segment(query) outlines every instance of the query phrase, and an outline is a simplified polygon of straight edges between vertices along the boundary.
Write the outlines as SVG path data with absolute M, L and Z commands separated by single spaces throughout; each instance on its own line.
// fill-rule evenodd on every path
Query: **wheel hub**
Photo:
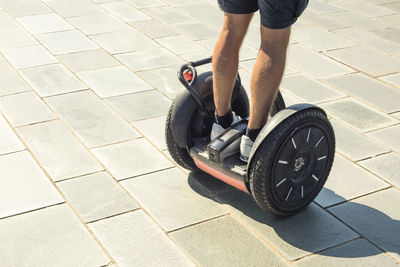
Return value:
M 304 157 L 300 157 L 296 159 L 295 162 L 295 171 L 297 172 L 304 166 L 305 162 L 306 161 L 302 158 Z

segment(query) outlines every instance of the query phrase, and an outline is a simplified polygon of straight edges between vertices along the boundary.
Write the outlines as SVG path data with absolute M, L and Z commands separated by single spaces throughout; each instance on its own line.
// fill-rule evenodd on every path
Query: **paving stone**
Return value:
M 386 154 L 359 162 L 359 164 L 376 174 L 385 180 L 399 188 L 400 188 L 400 175 L 398 171 L 398 167 L 400 163 L 400 156 L 395 153 Z
M 0 109 L 14 127 L 16 127 L 24 125 L 53 119 L 57 118 L 43 102 L 32 92 L 22 93 L 8 96 L 0 97 Z
M 14 17 L 19 17 L 50 13 L 52 12 L 48 7 L 39 0 L 2 0 L 1 3 L 2 7 L 6 10 L 7 10 L 10 15 Z
M 12 67 L 6 62 L 0 62 L 0 96 L 23 92 L 31 90 L 27 84 L 24 81 Z
M 87 35 L 97 34 L 118 31 L 126 31 L 130 29 L 130 27 L 113 16 L 106 13 L 105 14 L 95 15 L 82 16 L 69 18 L 67 20 L 77 28 Z
M 133 122 L 133 126 L 141 132 L 150 140 L 150 142 L 157 146 L 160 150 L 164 150 L 167 149 L 165 137 L 165 128 L 166 116 L 162 116 L 158 117 L 144 120 L 141 120 Z
M 37 39 L 55 55 L 91 50 L 99 48 L 97 45 L 77 30 L 70 30 L 72 31 L 67 31 L 51 33 L 36 35 Z
M 156 20 L 147 20 L 143 21 L 139 21 L 131 22 L 129 24 L 144 34 L 150 37 L 151 38 L 158 38 L 170 36 L 179 34 L 178 33 L 178 32 L 170 27 Z M 144 2 L 140 0 L 136 0 L 142 3 L 148 3 L 148 1 Z
M 11 30 L 19 29 L 20 27 L 17 22 L 4 11 L 0 10 L 0 31 L 4 31 Z
M 51 14 L 47 14 L 31 16 L 22 17 L 15 19 L 23 26 L 32 34 L 48 33 L 51 32 L 62 31 L 74 29 L 74 28 L 58 15 L 54 13 L 49 13 Z
M 344 12 L 340 12 L 330 13 L 324 14 L 324 17 L 335 20 L 343 22 L 351 25 L 351 26 L 362 30 L 369 31 L 380 29 L 382 29 L 386 27 L 385 25 L 372 20 L 367 17 L 364 16 L 352 11 L 346 11 Z
M 399 119 L 400 119 L 400 111 L 399 113 L 391 114 L 393 116 Z
M 396 28 L 386 28 L 384 29 L 374 30 L 373 33 L 384 38 L 397 43 L 400 43 L 400 29 Z
M 355 127 L 364 132 L 380 128 L 386 126 L 390 125 L 396 122 L 395 119 L 387 115 L 386 114 L 370 108 L 350 98 L 345 98 L 347 99 L 333 101 L 320 106 L 328 112 L 331 115 Z
M 358 45 L 358 44 L 326 30 L 321 28 L 307 25 L 302 25 L 304 26 L 299 26 L 293 29 L 290 37 L 300 43 L 312 48 L 317 51 L 324 51 L 341 48 L 354 46 Z
M 106 9 L 110 11 L 110 12 L 123 20 L 127 22 L 134 21 L 150 20 L 152 18 L 134 7 L 125 2 L 112 2 L 110 3 L 102 4 L 101 6 Z
M 18 128 L 17 131 L 21 136 L 24 141 L 49 175 L 54 181 L 58 181 L 64 179 L 78 176 L 103 170 L 93 157 L 73 136 L 61 123 L 59 120 Z
M 392 10 L 377 6 L 377 5 L 367 3 L 364 1 L 358 0 L 354 0 L 350 1 L 340 0 L 341 1 L 336 1 L 331 4 L 333 5 L 342 8 L 350 10 L 354 10 L 356 12 L 368 17 L 373 17 L 389 15 L 394 13 Z
M 285 92 L 281 91 L 281 93 L 284 99 L 285 103 L 286 106 L 288 107 L 292 105 L 301 103 L 303 102 L 299 99 Z
M 209 26 L 213 27 L 217 30 L 219 30 L 222 25 L 223 17 L 223 12 L 217 8 L 214 1 L 212 1 L 214 4 L 209 3 L 203 4 L 201 2 L 197 1 L 195 5 L 182 6 L 177 8 L 180 12 L 191 15 L 189 16 L 198 20 L 199 20 Z M 180 23 L 190 23 L 189 19 L 188 21 L 183 21 Z
M 354 161 L 356 161 L 381 154 L 390 151 L 386 148 L 378 144 L 356 130 L 351 128 L 347 127 L 341 123 L 336 120 L 332 119 L 330 121 L 333 127 L 335 133 L 336 145 L 336 149 L 347 157 Z
M 377 177 L 373 175 L 336 153 L 334 163 L 330 174 L 324 187 L 314 201 L 324 208 L 333 205 L 379 190 L 390 187 L 390 185 L 384 182 Z
M 229 216 L 213 220 L 174 232 L 171 235 L 197 262 L 201 266 L 260 266 L 264 265 L 275 266 L 290 266 L 286 262 L 267 246 L 257 237 L 236 221 Z
M 229 211 L 237 216 L 258 233 L 269 243 L 280 251 L 288 259 L 293 260 L 342 243 L 356 238 L 358 235 L 352 231 L 324 210 L 313 203 L 305 210 L 297 215 L 285 218 L 278 217 L 259 208 L 251 196 L 236 189 L 220 193 L 216 197 Z
M 194 40 L 200 40 L 212 38 L 217 37 L 220 33 L 216 30 L 203 23 L 191 23 L 189 24 L 178 24 L 174 27 L 176 28 L 183 34 L 187 35 L 189 37 Z
M 193 224 L 213 218 L 228 213 L 218 205 L 219 204 L 203 196 L 204 192 L 200 188 L 188 183 L 187 178 L 182 172 L 175 168 L 124 181 L 122 183 L 128 190 L 160 225 L 167 231 L 171 231 Z M 159 196 L 155 199 L 153 196 Z
M 59 14 L 64 17 L 72 17 L 89 15 L 98 14 L 104 13 L 104 11 L 99 7 L 95 4 L 89 0 L 54 0 L 50 1 L 46 1 L 46 4 L 56 12 Z
M 377 21 L 390 27 L 397 28 L 399 28 L 400 14 L 396 14 L 394 15 L 384 16 L 376 18 L 376 22 Z
M 162 6 L 158 7 L 144 8 L 142 10 L 146 13 L 159 20 L 164 23 L 169 25 L 174 24 L 187 23 L 196 22 L 198 21 L 194 18 L 196 17 L 191 17 L 183 13 L 172 7 L 168 6 Z
M 398 260 L 400 259 L 400 245 L 398 241 L 400 237 L 400 211 L 398 207 L 398 204 L 400 200 L 400 190 L 393 188 L 373 194 L 372 194 L 344 204 L 330 208 L 329 211 L 342 220 L 379 247 L 386 251 Z
M 376 139 L 387 146 L 391 149 L 400 152 L 400 142 L 399 138 L 400 134 L 400 125 L 396 125 L 394 126 L 382 129 L 372 132 L 368 133 L 368 136 L 372 137 Z
M 96 35 L 91 36 L 91 39 L 98 43 L 101 46 L 110 53 L 113 54 L 137 51 L 149 50 L 160 47 L 157 43 L 137 31 L 132 29 L 133 30 L 122 32 L 115 32 Z
M 77 72 L 112 67 L 120 65 L 121 64 L 110 55 L 103 50 L 93 50 L 68 54 L 57 56 L 58 59 L 70 69 L 74 72 Z
M 141 79 L 134 73 L 130 71 L 124 66 L 118 66 L 116 67 L 87 71 L 76 74 L 92 89 L 101 97 L 103 98 L 136 92 L 147 90 L 153 88 Z
M 335 14 L 340 11 L 341 11 L 345 10 L 336 5 L 336 6 L 326 1 L 320 0 L 309 1 L 307 8 L 310 9 L 315 12 L 320 13 L 329 13 L 334 12 L 334 14 Z
M 61 197 L 40 168 L 26 151 L 0 156 L 0 177 L 2 177 L 2 187 L 0 187 L 0 218 L 1 218 L 41 208 L 63 202 Z
M 0 51 L 2 51 L 6 48 L 14 47 L 31 46 L 38 44 L 38 42 L 29 34 L 24 30 L 23 31 L 21 28 L 11 29 L 3 31 L 0 31 Z M 1 26 L 1 21 L 0 24 Z
M 367 48 L 362 46 L 354 47 L 347 48 L 326 52 L 327 55 L 336 59 L 359 70 L 367 73 L 373 76 L 383 75 L 395 72 L 400 69 L 400 61 L 393 57 L 383 55 Z
M 149 90 L 143 92 L 110 98 L 106 100 L 109 103 L 122 114 L 125 118 L 131 122 L 138 120 L 146 119 L 163 115 L 166 115 L 168 111 L 171 104 L 171 101 L 156 90 Z
M 376 107 L 385 112 L 389 113 L 397 111 L 400 111 L 400 91 L 395 89 L 380 82 L 363 74 L 359 73 L 344 75 L 324 80 L 333 86 L 347 93 L 353 97 L 356 97 L 366 102 L 371 105 Z
M 186 0 L 164 0 L 171 5 L 176 7 L 181 6 L 189 6 L 193 5 L 193 3 L 185 1 Z M 200 4 L 207 3 L 207 0 L 200 0 L 195 2 L 197 3 L 195 4 Z
M 101 172 L 57 183 L 57 185 L 61 190 L 74 208 L 82 218 L 86 222 L 97 220 L 132 210 L 136 209 L 139 207 L 134 200 L 129 197 L 127 193 L 123 191 L 109 175 L 105 172 Z
M 3 54 L 12 65 L 17 69 L 27 68 L 32 67 L 43 65 L 58 63 L 58 61 L 45 49 L 40 45 L 36 45 L 34 46 L 23 47 L 17 48 L 7 48 L 2 50 Z
M 155 40 L 165 47 L 173 52 L 177 54 L 180 54 L 194 52 L 204 49 L 203 48 L 193 41 L 188 38 L 184 36 L 180 35 L 181 36 L 175 36 L 165 37 L 157 39 Z
M 42 66 L 21 70 L 20 72 L 25 79 L 36 91 L 41 97 L 44 97 L 59 94 L 81 90 L 87 87 L 83 84 L 76 78 L 66 69 L 62 65 L 58 64 L 51 65 Z
M 239 61 L 242 61 L 256 58 L 258 54 L 258 50 L 245 43 L 241 46 L 239 53 Z M 215 44 L 217 40 L 217 38 L 212 38 L 210 39 L 209 39 L 198 41 L 198 43 L 207 48 L 210 50 L 208 57 L 212 55 L 212 52 L 214 49 Z
M 90 235 L 67 206 L 66 204 L 56 206 L 10 218 L 0 221 L 0 235 L 3 241 L 0 245 L 2 253 L 0 264 L 6 266 L 30 266 L 34 265 L 41 266 L 78 266 L 83 264 L 89 266 L 105 266 L 110 260 L 104 253 L 96 242 Z
M 116 144 L 99 148 L 93 149 L 94 153 L 116 179 L 119 180 L 141 175 L 151 172 L 153 172 L 168 168 L 174 165 L 168 160 L 149 143 L 144 138 Z
M 126 0 L 135 6 L 137 8 L 153 7 L 158 6 L 165 6 L 166 4 L 166 3 L 160 0 L 149 0 L 145 1 L 139 0 Z
M 397 73 L 389 75 L 382 77 L 378 78 L 392 84 L 400 88 L 400 72 L 398 73 Z
M 346 95 L 341 92 L 334 89 L 320 82 L 310 78 L 302 74 L 292 74 L 294 75 L 287 76 L 283 79 L 280 88 L 286 90 L 308 103 L 315 103 L 322 102 L 344 97 Z
M 75 93 L 46 98 L 46 102 L 51 106 L 87 146 L 90 147 L 102 146 L 108 144 L 128 140 L 134 138 L 136 138 L 140 135 L 135 131 L 124 121 L 115 114 L 115 113 L 105 106 L 103 102 L 90 91 L 84 91 Z
M 311 267 L 318 266 L 336 266 L 377 266 L 398 266 L 398 264 L 392 259 L 384 254 L 377 248 L 364 239 L 358 239 L 351 242 L 319 253 L 315 256 L 310 257 L 300 261 L 295 265 L 300 267 L 303 266 Z
M 323 55 L 309 49 L 302 47 L 296 44 L 290 46 L 288 52 L 288 57 L 287 62 L 294 67 L 299 70 L 306 72 L 319 79 L 326 77 L 344 74 L 354 72 L 354 70 L 327 57 Z
M 325 16 L 322 16 L 316 12 L 312 11 L 311 9 L 307 8 L 303 13 L 299 19 L 299 21 L 305 22 L 308 23 L 325 28 L 326 29 L 330 30 L 342 28 L 351 27 L 351 24 L 341 21 L 332 19 Z
M 4 116 L 0 116 L 0 155 L 3 154 L 19 151 L 21 151 L 25 149 L 24 145 L 22 144 L 12 130 L 3 117 Z
M 118 59 L 135 71 L 140 71 L 157 68 L 176 65 L 185 63 L 184 61 L 175 55 L 164 48 L 153 49 L 155 50 L 134 52 L 123 54 L 116 55 L 117 60 Z
M 136 211 L 93 223 L 92 222 L 89 226 L 101 242 L 107 249 L 116 261 L 119 266 L 130 266 L 134 265 L 141 266 L 194 266 L 189 260 L 165 234 L 146 215 L 143 211 Z
M 386 8 L 390 9 L 397 12 L 400 12 L 400 3 L 398 2 L 393 2 L 391 3 L 383 4 L 382 6 Z

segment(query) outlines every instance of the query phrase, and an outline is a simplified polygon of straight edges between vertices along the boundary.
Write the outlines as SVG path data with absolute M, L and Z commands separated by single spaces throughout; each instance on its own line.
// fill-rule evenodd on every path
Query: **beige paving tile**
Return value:
M 373 31 L 373 33 L 379 36 L 394 42 L 399 43 L 400 43 L 400 29 L 396 28 L 391 28 L 385 27 L 384 29 L 380 29 Z
M 141 79 L 134 73 L 129 70 L 123 66 L 118 66 L 116 67 L 88 71 L 77 73 L 78 77 L 80 78 L 92 89 L 102 98 L 110 97 L 137 92 L 148 90 L 153 88 Z
M 2 96 L 31 90 L 30 88 L 12 67 L 6 62 L 0 62 L 0 95 Z
M 89 15 L 98 14 L 104 13 L 104 11 L 90 0 L 54 0 L 50 1 L 46 1 L 46 4 L 56 12 L 60 15 L 64 17 L 72 17 Z
M 400 3 L 398 2 L 390 2 L 392 3 L 383 4 L 382 6 L 386 8 L 390 9 L 397 12 L 400 12 Z
M 313 0 L 315 1 L 310 1 L 307 8 L 310 9 L 315 12 L 324 14 L 325 13 L 329 13 L 334 12 L 334 14 L 340 11 L 343 11 L 344 9 L 336 5 L 336 6 L 326 1 L 320 0 Z
M 130 3 L 137 8 L 153 7 L 158 6 L 165 6 L 166 4 L 166 3 L 160 0 L 149 0 L 145 1 L 139 0 L 126 0 Z
M 144 134 L 143 135 L 147 137 L 150 141 L 152 143 L 158 147 L 158 149 L 163 150 L 167 149 L 165 138 L 165 128 L 166 116 L 161 116 L 159 117 L 142 120 L 136 121 L 132 123 L 134 127 Z
M 400 88 L 400 72 L 398 73 L 397 73 L 389 75 L 382 77 L 378 78 L 392 84 Z
M 91 36 L 91 39 L 96 42 L 111 54 L 123 53 L 135 51 L 151 50 L 160 47 L 158 44 L 138 31 L 131 29 L 133 30 L 121 32 L 116 32 L 100 34 Z
M 32 92 L 25 92 L 27 93 L 22 93 L 8 96 L 0 97 L 0 109 L 2 112 L 10 122 L 13 127 L 16 127 L 29 124 L 53 119 L 57 118 L 37 95 Z
M 194 18 L 189 16 L 182 12 L 180 12 L 176 9 L 172 7 L 168 6 L 163 6 L 159 7 L 143 8 L 142 10 L 146 13 L 166 24 L 170 25 L 171 24 L 177 24 L 184 23 L 197 22 L 197 19 Z
M 107 3 L 100 5 L 104 8 L 108 10 L 113 14 L 118 17 L 127 22 L 148 20 L 152 19 L 151 17 L 140 11 L 140 10 L 125 2 L 110 2 L 112 3 Z
M 32 16 L 20 17 L 16 19 L 23 26 L 32 34 L 36 34 L 52 32 L 68 30 L 75 29 L 58 15 L 54 13 L 39 15 Z
M 9 12 L 13 17 L 19 17 L 35 15 L 42 14 L 52 13 L 52 11 L 43 3 L 39 0 L 2 0 L 1 4 L 3 8 Z
M 103 169 L 95 160 L 93 156 L 81 145 L 59 120 L 27 126 L 17 129 L 17 131 L 35 156 L 53 180 L 57 181 L 68 178 L 95 172 Z
M 9 28 L 9 29 L 2 31 L 0 31 L 0 51 L 2 51 L 7 48 L 11 48 L 37 45 L 38 43 L 31 35 L 21 28 L 17 28 L 13 29 Z M 1 21 L 0 24 L 1 26 Z
M 85 34 L 88 35 L 104 33 L 118 31 L 125 31 L 130 29 L 130 27 L 113 16 L 106 13 L 98 15 L 81 16 L 66 19 L 77 28 Z
M 71 71 L 76 72 L 92 70 L 96 69 L 113 67 L 121 64 L 113 57 L 103 50 L 97 49 L 99 50 L 92 50 L 74 53 L 61 55 L 57 56 L 57 59 L 67 66 Z
M 124 121 L 108 108 L 104 104 L 103 102 L 90 91 L 84 91 L 75 93 L 46 98 L 45 100 L 68 125 L 88 147 L 94 147 L 136 138 L 140 135 L 135 131 Z
M 219 30 L 222 23 L 223 13 L 217 7 L 215 2 L 209 3 L 195 2 L 197 3 L 190 3 L 193 5 L 188 5 L 177 7 L 177 11 L 187 14 L 189 14 L 193 21 L 191 22 L 197 22 L 197 20 L 201 21 L 209 26 L 214 27 Z M 191 23 L 190 20 L 180 22 L 183 23 Z
M 205 193 L 198 185 L 188 184 L 187 177 L 177 168 L 167 170 L 124 181 L 122 183 L 125 188 L 132 194 L 157 222 L 167 231 L 171 231 L 196 223 L 222 215 L 227 213 L 219 204 L 203 196 Z M 155 194 L 159 197 L 154 198 Z
M 158 38 L 175 35 L 179 35 L 177 31 L 171 27 L 157 20 L 146 20 L 142 21 L 136 21 L 128 23 L 138 30 L 151 38 Z
M 39 45 L 34 46 L 30 46 L 17 48 L 7 48 L 2 51 L 4 55 L 11 64 L 17 69 L 27 68 L 32 67 L 43 65 L 58 63 L 55 57 L 49 53 L 43 46 Z
M 46 47 L 55 55 L 91 50 L 99 48 L 98 46 L 77 30 L 70 30 L 72 31 L 67 31 L 51 33 L 41 34 L 36 36 L 39 41 Z
M 2 177 L 2 187 L 0 187 L 0 218 L 9 216 L 59 203 L 63 202 L 62 198 L 50 182 L 38 165 L 34 161 L 28 152 L 24 151 L 11 154 L 0 156 L 0 177 Z
M 104 245 L 116 261 L 119 266 L 130 266 L 133 264 L 139 266 L 192 266 L 194 265 L 161 230 L 157 227 L 155 223 L 151 221 L 143 211 L 136 211 L 90 224 L 90 228 Z
M 367 17 L 357 13 L 354 11 L 346 11 L 344 12 L 340 12 L 330 13 L 324 14 L 324 17 L 335 20 L 344 22 L 351 25 L 351 26 L 362 30 L 369 31 L 380 29 L 382 29 L 386 27 L 385 25 L 372 20 Z
M 59 94 L 81 90 L 87 87 L 83 84 L 76 78 L 66 69 L 62 65 L 58 64 L 53 64 L 51 65 L 42 66 L 21 70 L 20 72 L 25 79 L 36 91 L 41 97 L 44 97 Z
M 400 152 L 400 141 L 398 137 L 400 136 L 400 125 L 396 125 L 394 126 L 393 126 L 368 133 L 368 136 L 375 138 L 375 139 L 389 147 L 391 149 Z
M 398 171 L 398 167 L 400 163 L 400 156 L 395 153 L 390 153 L 388 154 L 380 155 L 380 156 L 365 160 L 360 162 L 359 164 L 371 171 L 383 179 L 394 185 L 398 188 L 400 188 L 400 175 Z
M 204 23 L 189 23 L 187 24 L 179 24 L 175 25 L 175 28 L 182 34 L 186 35 L 193 40 L 201 40 L 205 39 L 214 38 L 218 36 L 220 32 Z
M 389 15 L 394 13 L 392 10 L 377 6 L 377 5 L 366 3 L 365 1 L 357 0 L 349 1 L 339 0 L 341 1 L 336 1 L 332 3 L 332 5 L 345 9 L 349 10 L 353 10 L 358 13 L 359 13 L 368 17 L 375 17 Z
M 193 41 L 188 38 L 184 36 L 180 35 L 181 36 L 173 36 L 156 39 L 156 41 L 168 49 L 177 54 L 180 54 L 194 52 L 204 49 Z
M 92 149 L 94 153 L 116 179 L 119 180 L 141 175 L 151 172 L 153 172 L 168 168 L 174 165 L 144 139 L 140 138 L 135 140 L 129 141 L 100 148 Z M 125 156 L 129 154 L 129 157 Z
M 3 31 L 12 30 L 20 28 L 20 27 L 13 18 L 4 11 L 2 10 L 0 10 L 0 31 Z
M 3 117 L 4 116 L 0 116 L 0 155 L 13 152 L 25 150 L 25 147 L 14 133 Z
M 168 4 L 175 7 L 182 6 L 189 6 L 193 5 L 193 3 L 185 1 L 186 0 L 165 0 Z M 197 3 L 195 4 L 199 4 L 208 3 L 207 0 L 200 0 L 195 2 Z
M 101 172 L 57 183 L 57 185 L 61 190 L 74 208 L 83 219 L 84 221 L 88 222 L 100 219 L 136 209 L 139 207 L 134 200 L 129 197 L 127 193 L 122 190 L 106 172 Z
M 228 216 L 219 219 L 213 220 L 174 232 L 171 235 L 196 261 L 200 266 L 260 266 L 264 265 L 275 266 L 290 266 L 288 264 L 257 237 L 236 221 L 232 217 Z
M 104 253 L 96 242 L 90 235 L 69 208 L 64 204 L 6 219 L 0 221 L 0 234 L 4 242 L 0 243 L 0 248 L 2 252 L 1 264 L 5 266 L 28 266 L 33 264 L 39 266 L 75 266 L 84 264 L 90 266 L 105 266 L 110 260 Z

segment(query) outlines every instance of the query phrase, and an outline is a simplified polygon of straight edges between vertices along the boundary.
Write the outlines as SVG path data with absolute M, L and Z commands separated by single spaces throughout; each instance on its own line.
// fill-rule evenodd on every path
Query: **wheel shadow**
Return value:
M 290 217 L 279 217 L 260 209 L 251 196 L 218 180 L 207 174 L 198 172 L 190 172 L 188 179 L 189 184 L 193 190 L 202 195 L 224 205 L 233 214 L 238 217 L 268 241 L 273 243 L 289 257 L 295 259 L 304 256 L 304 251 L 331 257 L 346 258 L 359 258 L 382 254 L 381 250 L 368 243 L 363 245 L 355 244 L 350 249 L 346 249 L 347 243 L 343 248 L 331 249 L 327 248 L 353 240 L 360 240 L 358 234 L 340 222 L 333 216 L 329 214 L 324 209 L 313 203 L 301 213 Z M 351 226 L 386 251 L 400 255 L 400 221 L 393 218 L 378 210 L 368 206 L 352 202 L 346 202 L 342 207 L 333 208 L 333 214 L 338 213 L 340 218 L 344 218 L 345 224 L 348 217 L 352 220 Z M 338 196 L 331 190 L 324 188 L 323 194 L 334 195 L 346 201 L 343 197 Z

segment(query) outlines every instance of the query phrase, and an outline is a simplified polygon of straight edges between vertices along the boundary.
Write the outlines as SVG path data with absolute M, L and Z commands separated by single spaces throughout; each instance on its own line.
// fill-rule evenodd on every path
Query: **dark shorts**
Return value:
M 293 24 L 305 9 L 307 5 L 309 0 L 218 0 L 219 7 L 226 13 L 237 14 L 247 14 L 257 12 L 255 11 L 260 10 L 260 16 L 262 25 L 268 28 L 274 29 L 278 29 L 285 28 Z

